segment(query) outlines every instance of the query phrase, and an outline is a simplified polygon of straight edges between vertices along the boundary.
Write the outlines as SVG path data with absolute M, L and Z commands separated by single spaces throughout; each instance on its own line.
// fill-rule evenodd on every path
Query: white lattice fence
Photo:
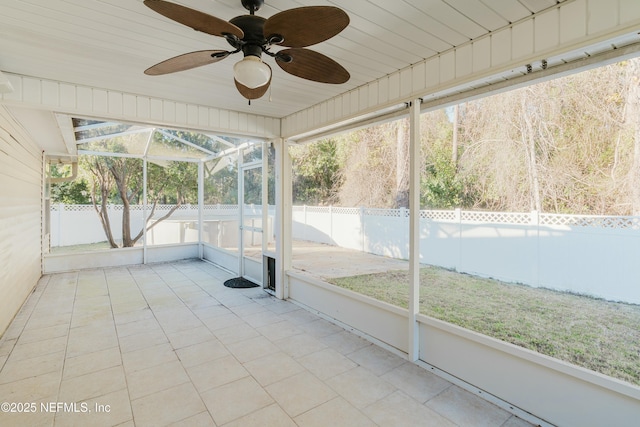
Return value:
M 617 217 L 566 215 L 508 212 L 494 212 L 423 210 L 420 214 L 420 259 L 422 263 L 442 266 L 462 272 L 536 286 L 542 286 L 640 304 L 640 264 L 635 260 L 640 241 L 640 217 Z M 297 206 L 293 208 L 294 238 L 330 244 L 380 255 L 408 259 L 408 210 L 394 209 L 309 207 Z

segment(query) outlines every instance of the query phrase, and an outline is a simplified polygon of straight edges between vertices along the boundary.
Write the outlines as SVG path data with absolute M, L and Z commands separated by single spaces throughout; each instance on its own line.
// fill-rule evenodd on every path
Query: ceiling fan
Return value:
M 322 83 L 341 84 L 349 80 L 350 76 L 349 72 L 334 60 L 320 53 L 306 48 L 335 36 L 349 24 L 349 17 L 342 9 L 331 6 L 307 6 L 282 11 L 266 19 L 254 14 L 264 4 L 264 0 L 241 0 L 243 6 L 251 14 L 238 16 L 227 21 L 193 9 L 163 0 L 144 0 L 144 4 L 161 15 L 199 31 L 225 38 L 233 50 L 204 50 L 187 53 L 168 59 L 150 67 L 143 72 L 148 75 L 161 75 L 190 69 L 220 61 L 233 54 L 242 52 L 245 58 L 234 65 L 234 79 L 236 87 L 240 94 L 250 101 L 262 97 L 270 87 L 272 72 L 271 67 L 260 58 L 263 53 L 274 58 L 279 67 L 288 73 L 304 79 Z M 273 46 L 288 47 L 274 52 L 270 51 Z

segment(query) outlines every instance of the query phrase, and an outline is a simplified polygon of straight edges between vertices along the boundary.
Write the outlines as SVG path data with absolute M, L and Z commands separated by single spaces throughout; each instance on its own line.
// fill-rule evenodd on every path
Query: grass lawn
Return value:
M 616 303 L 579 295 L 520 285 L 509 284 L 494 280 L 480 278 L 435 267 L 421 268 L 420 313 L 526 348 L 635 384 L 640 386 L 640 305 Z M 331 279 L 333 284 L 404 308 L 408 308 L 408 271 L 391 271 L 382 273 Z

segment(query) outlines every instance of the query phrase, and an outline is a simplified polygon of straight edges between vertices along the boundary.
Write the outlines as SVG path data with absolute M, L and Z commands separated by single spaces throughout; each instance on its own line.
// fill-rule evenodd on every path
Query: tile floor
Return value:
M 18 413 L 0 411 L 0 426 L 305 426 L 526 426 L 530 424 L 407 361 L 295 305 L 276 299 L 260 289 L 229 289 L 222 285 L 228 274 L 202 261 L 185 261 L 176 263 L 82 271 L 44 276 L 0 341 L 0 402 L 9 402 Z

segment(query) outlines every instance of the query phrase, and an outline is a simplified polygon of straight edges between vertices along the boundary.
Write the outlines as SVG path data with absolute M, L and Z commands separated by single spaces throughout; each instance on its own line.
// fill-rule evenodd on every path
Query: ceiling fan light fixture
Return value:
M 234 78 L 240 83 L 248 88 L 253 89 L 266 85 L 271 79 L 271 68 L 259 58 L 253 55 L 246 55 L 244 59 L 238 62 L 234 66 Z

